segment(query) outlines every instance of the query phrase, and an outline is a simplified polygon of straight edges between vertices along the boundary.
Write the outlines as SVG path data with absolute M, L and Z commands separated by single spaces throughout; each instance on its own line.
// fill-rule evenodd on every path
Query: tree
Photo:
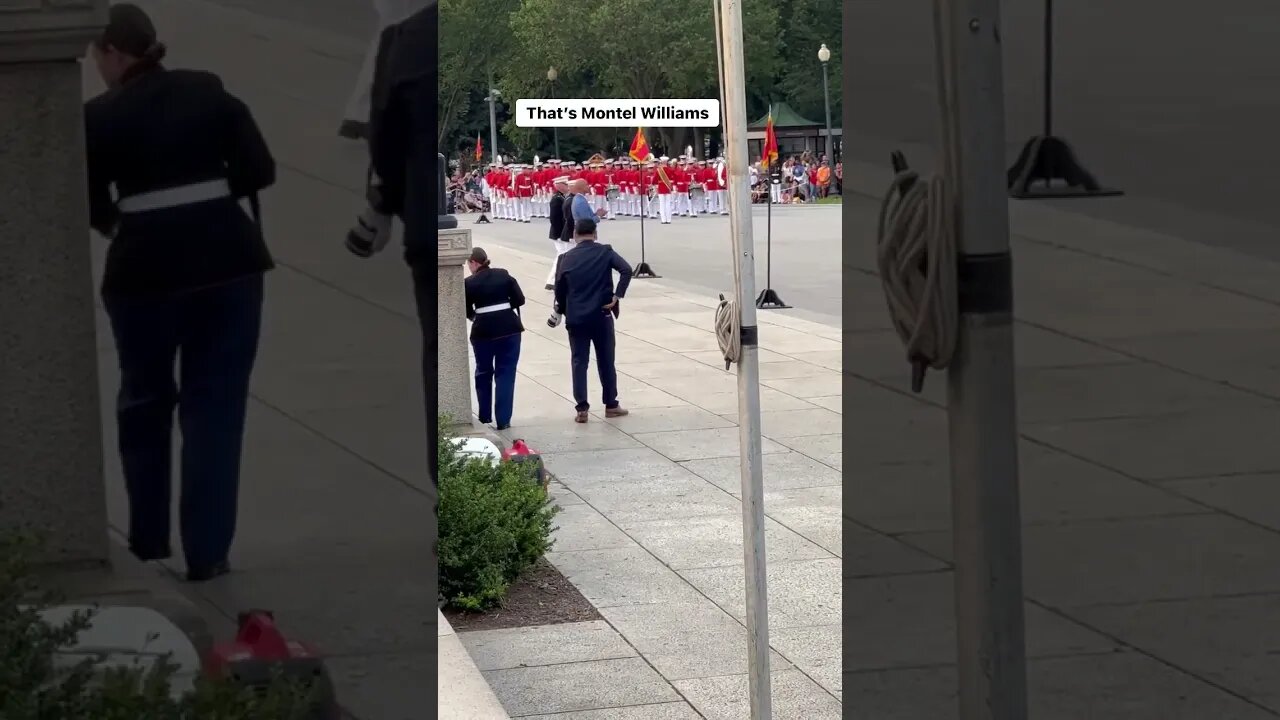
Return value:
M 519 5 L 519 0 L 440 0 L 438 114 L 438 142 L 441 148 L 453 148 L 461 125 L 469 125 L 473 120 L 476 104 L 475 92 L 479 87 L 482 102 L 487 91 L 488 73 L 504 62 L 509 49 L 510 36 L 506 31 L 507 19 Z M 466 127 L 467 135 L 475 131 L 470 127 Z
M 442 69 L 441 144 L 452 148 L 471 143 L 480 127 L 487 138 L 488 109 L 484 102 L 486 83 L 483 66 L 491 60 L 503 99 L 532 97 L 617 98 L 719 98 L 712 0 L 611 0 L 607 2 L 567 4 L 554 0 L 442 0 L 441 16 L 467 11 L 469 21 L 485 18 L 483 38 L 473 28 L 454 34 L 451 29 L 465 21 L 458 17 L 442 17 L 441 63 Z M 812 104 L 813 89 L 805 83 L 804 69 L 810 72 L 808 83 L 817 78 L 817 102 L 821 108 L 821 83 L 815 63 L 791 59 L 797 48 L 829 28 L 839 28 L 840 8 L 835 0 L 743 0 L 745 74 L 749 117 L 762 115 L 770 100 L 800 92 L 797 110 Z M 624 148 L 630 134 L 614 128 L 560 129 L 561 152 L 568 158 L 608 149 L 621 135 Z M 550 132 L 518 127 L 512 119 L 499 112 L 503 139 L 521 151 L 522 157 L 550 148 Z M 649 137 L 656 147 L 672 153 L 688 144 L 700 145 L 704 128 L 655 128 Z M 550 66 L 558 72 L 554 87 L 546 79 Z M 486 44 L 483 59 L 468 43 Z M 838 58 L 838 37 L 827 43 Z M 452 103 L 445 114 L 446 84 Z M 805 56 L 816 54 L 817 42 Z M 456 70 L 457 77 L 443 78 Z

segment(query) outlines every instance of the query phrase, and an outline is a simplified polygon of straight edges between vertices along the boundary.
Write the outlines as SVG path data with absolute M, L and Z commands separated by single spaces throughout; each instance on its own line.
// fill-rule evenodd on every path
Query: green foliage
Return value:
M 76 613 L 65 623 L 54 626 L 43 621 L 39 612 L 55 604 L 56 599 L 35 587 L 30 561 L 39 543 L 27 537 L 0 539 L 0 646 L 5 649 L 0 661 L 0 718 L 7 720 L 303 720 L 311 708 L 311 696 L 305 689 L 281 677 L 262 692 L 202 677 L 194 689 L 178 699 L 172 697 L 171 688 L 176 666 L 166 661 L 149 668 L 101 667 L 94 658 L 71 666 L 55 663 L 55 652 L 70 645 L 92 620 L 92 613 Z
M 510 584 L 551 548 L 552 518 L 559 508 L 551 505 L 542 486 L 530 478 L 527 467 L 512 463 L 493 464 L 486 460 L 466 457 L 448 436 L 447 429 L 451 424 L 447 418 L 440 418 L 438 444 L 440 490 L 438 563 L 441 594 L 451 606 L 466 610 L 477 611 L 500 605 Z
M 550 131 L 515 127 L 508 110 L 519 97 L 636 98 L 718 97 L 719 91 L 712 0 L 606 0 L 602 2 L 564 3 L 557 0 L 441 0 L 441 147 L 456 154 L 473 147 L 478 132 L 489 154 L 488 106 L 485 100 L 489 71 L 502 95 L 497 105 L 501 152 L 528 161 L 537 152 L 546 157 L 553 145 Z M 815 54 L 824 41 L 832 51 L 831 74 L 833 123 L 838 116 L 841 8 L 839 0 L 743 0 L 743 35 L 749 119 L 763 115 L 770 101 L 787 100 L 803 115 L 817 120 L 823 116 L 821 70 Z M 609 128 L 560 129 L 561 155 L 578 158 L 630 142 L 630 133 Z M 701 130 L 664 128 L 651 130 L 650 142 L 672 150 L 699 142 Z M 553 66 L 558 72 L 556 83 L 549 82 L 546 71 Z

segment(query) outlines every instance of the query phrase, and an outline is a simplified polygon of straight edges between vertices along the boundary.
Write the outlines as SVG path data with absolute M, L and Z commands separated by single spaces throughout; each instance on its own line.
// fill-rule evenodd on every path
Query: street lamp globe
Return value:
M 821 63 L 827 63 L 830 59 L 831 53 L 828 47 L 824 43 L 822 43 L 818 52 L 818 58 Z
M 549 82 L 553 83 L 557 80 L 558 76 L 558 72 L 554 67 L 550 67 L 547 71 L 546 76 Z

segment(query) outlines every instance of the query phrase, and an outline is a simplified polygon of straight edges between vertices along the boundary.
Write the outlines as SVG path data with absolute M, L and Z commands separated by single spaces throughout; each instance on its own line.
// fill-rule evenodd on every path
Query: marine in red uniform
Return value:
M 515 177 L 515 191 L 517 202 L 518 220 L 526 223 L 531 222 L 532 210 L 532 203 L 534 184 L 533 172 L 531 168 L 523 167 Z
M 688 158 L 682 158 L 679 165 L 672 170 L 672 179 L 674 183 L 674 214 L 689 217 L 693 216 L 689 195 L 691 180 L 691 175 L 688 169 Z

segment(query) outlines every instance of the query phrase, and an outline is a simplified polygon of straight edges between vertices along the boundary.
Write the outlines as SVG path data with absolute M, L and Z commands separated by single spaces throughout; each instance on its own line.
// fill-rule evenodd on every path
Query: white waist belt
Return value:
M 231 191 L 227 180 L 215 180 L 164 189 L 121 198 L 117 204 L 119 210 L 123 213 L 138 213 L 170 208 L 230 197 Z
M 500 303 L 476 308 L 475 312 L 478 314 L 483 314 L 513 309 L 510 303 Z

